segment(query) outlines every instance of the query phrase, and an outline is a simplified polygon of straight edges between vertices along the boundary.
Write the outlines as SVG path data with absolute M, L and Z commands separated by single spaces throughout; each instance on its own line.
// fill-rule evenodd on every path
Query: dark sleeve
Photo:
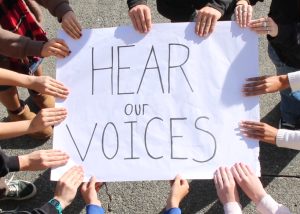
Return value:
M 41 23 L 42 21 L 42 12 L 39 6 L 35 0 L 25 0 L 25 2 L 31 12 L 35 17 L 38 22 Z
M 279 24 L 278 27 L 278 35 L 275 37 L 268 36 L 269 41 L 270 41 L 274 44 L 278 44 L 283 45 L 286 47 L 292 47 L 296 45 L 294 44 L 300 45 L 300 23 L 296 23 L 292 24 L 284 25 Z
M 221 13 L 223 16 L 226 11 L 234 1 L 237 1 L 235 0 L 209 0 L 207 4 L 207 6 L 211 7 L 221 12 Z
M 41 53 L 44 43 L 43 41 L 36 41 L 24 36 L 22 36 L 0 28 L 0 54 L 10 57 L 20 58 L 24 58 L 28 56 L 41 56 Z
M 41 208 L 37 208 L 32 211 L 31 214 L 58 214 L 58 212 L 54 206 L 48 203 L 44 204 Z
M 248 0 L 252 6 L 253 5 L 254 5 L 258 2 L 263 2 L 265 0 Z
M 9 172 L 19 171 L 19 160 L 17 156 L 7 156 L 4 152 L 0 150 L 0 162 L 1 166 L 0 171 L 0 177 L 3 177 Z
M 69 1 L 67 0 L 36 0 L 38 3 L 44 7 L 49 10 L 50 13 L 54 16 L 58 18 L 59 22 L 61 22 L 62 18 L 67 12 L 72 11 L 72 9 L 69 4 Z
M 90 204 L 86 206 L 86 214 L 103 214 L 105 213 L 103 208 L 102 207 L 97 205 Z
M 129 10 L 134 7 L 134 6 L 144 4 L 142 5 L 147 5 L 147 0 L 127 0 L 127 2 Z

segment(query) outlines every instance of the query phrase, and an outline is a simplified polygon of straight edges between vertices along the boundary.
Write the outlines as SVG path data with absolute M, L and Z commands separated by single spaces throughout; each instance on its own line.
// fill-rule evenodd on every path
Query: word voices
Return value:
M 196 162 L 201 163 L 207 162 L 214 158 L 217 148 L 217 141 L 215 137 L 211 132 L 200 127 L 200 121 L 209 121 L 209 118 L 205 116 L 201 116 L 196 118 L 193 126 L 197 134 L 207 135 L 211 139 L 210 142 L 202 142 L 210 146 L 211 150 L 211 154 L 207 155 L 210 157 L 185 157 L 176 155 L 177 151 L 183 148 L 189 149 L 187 147 L 179 146 L 175 146 L 179 144 L 185 144 L 184 135 L 175 135 L 174 130 L 179 126 L 186 122 L 188 118 L 171 118 L 167 121 L 159 117 L 154 117 L 149 120 L 144 128 L 143 138 L 143 142 L 136 142 L 133 130 L 134 130 L 134 126 L 138 125 L 138 121 L 125 121 L 124 123 L 128 128 L 130 139 L 131 145 L 128 145 L 128 150 L 130 153 L 129 157 L 121 157 L 125 160 L 132 160 L 142 158 L 135 154 L 134 149 L 136 144 L 142 143 L 145 150 L 149 158 L 157 160 L 165 158 L 183 160 L 191 159 Z M 120 139 L 118 128 L 113 122 L 107 122 L 102 131 L 102 136 L 100 140 L 102 150 L 100 152 L 106 160 L 111 160 L 115 158 L 119 155 L 123 155 L 126 154 L 126 151 L 120 151 L 120 143 L 124 142 L 124 139 Z M 151 142 L 148 140 L 148 136 L 151 135 L 151 126 L 155 126 L 159 123 L 168 123 L 163 125 L 169 128 L 168 132 L 168 142 L 160 142 L 165 144 L 170 147 L 170 154 L 159 154 L 162 152 L 152 149 L 156 147 L 153 146 L 155 142 Z M 73 133 L 68 124 L 66 124 L 66 128 L 79 155 L 82 161 L 84 161 L 88 154 L 91 144 L 97 142 L 97 140 L 99 144 L 99 139 L 94 139 L 95 131 L 96 133 L 98 127 L 98 123 L 95 123 L 90 139 L 85 142 L 76 142 L 76 135 L 81 133 Z M 114 138 L 115 148 L 114 152 L 108 152 L 112 154 L 109 154 L 106 150 L 106 144 Z M 85 146 L 88 142 L 87 148 L 85 152 L 81 152 L 77 145 L 81 144 Z

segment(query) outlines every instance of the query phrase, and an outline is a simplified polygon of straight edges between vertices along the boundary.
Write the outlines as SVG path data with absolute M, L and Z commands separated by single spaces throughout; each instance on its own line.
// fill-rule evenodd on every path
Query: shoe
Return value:
M 8 186 L 8 190 L 5 196 L 2 198 L 0 200 L 26 200 L 31 198 L 35 196 L 37 192 L 36 187 L 34 184 L 27 181 L 21 180 L 11 180 L 13 181 L 9 181 L 5 184 Z
M 279 124 L 279 129 L 295 130 L 297 130 L 297 128 L 295 124 L 291 124 L 282 120 L 283 119 L 280 119 Z
M 22 102 L 21 101 L 21 105 L 23 105 L 23 110 L 20 112 L 16 114 L 12 113 L 13 112 L 8 111 L 8 121 L 13 122 L 27 120 L 32 120 L 36 115 L 35 113 L 31 112 L 28 106 Z M 35 139 L 42 140 L 47 139 L 51 136 L 53 132 L 53 128 L 51 126 L 46 128 L 45 129 L 34 133 L 29 134 L 27 135 Z
M 55 98 L 52 96 L 44 94 L 38 93 L 30 92 L 30 97 L 35 104 L 41 109 L 48 108 L 54 108 L 55 106 Z

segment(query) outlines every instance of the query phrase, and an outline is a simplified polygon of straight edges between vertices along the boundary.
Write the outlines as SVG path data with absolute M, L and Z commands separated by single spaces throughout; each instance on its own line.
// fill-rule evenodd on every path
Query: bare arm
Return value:
M 4 85 L 19 86 L 31 89 L 36 91 L 42 93 L 46 94 L 65 99 L 67 96 L 69 92 L 67 88 L 60 82 L 50 77 L 46 76 L 30 76 L 22 74 L 17 73 L 6 69 L 1 69 L 0 67 L 0 85 Z

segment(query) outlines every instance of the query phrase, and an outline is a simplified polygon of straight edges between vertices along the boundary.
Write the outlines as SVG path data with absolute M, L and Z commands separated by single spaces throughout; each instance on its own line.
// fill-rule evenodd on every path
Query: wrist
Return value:
M 257 194 L 254 199 L 253 202 L 257 205 L 267 194 L 264 190 L 263 192 Z
M 88 202 L 85 204 L 92 205 L 96 205 L 101 207 L 102 206 L 100 200 L 97 199 L 95 200 L 86 201 Z
M 22 156 L 18 156 L 19 162 L 20 171 L 25 171 L 29 170 L 29 164 L 30 166 L 29 161 L 28 155 L 20 155 Z
M 280 91 L 281 90 L 289 88 L 289 84 L 290 86 L 289 82 L 288 75 L 279 75 L 278 77 L 282 87 L 281 87 Z
M 57 200 L 59 202 L 62 209 L 62 210 L 66 208 L 69 204 L 63 200 L 63 199 L 58 196 L 54 196 L 53 200 L 54 199 Z
M 62 205 L 61 201 L 60 201 L 56 198 L 55 197 L 48 202 L 48 203 L 55 207 L 56 210 L 58 214 L 62 214 L 63 209 L 64 209 Z
M 247 0 L 237 0 L 236 2 L 236 6 L 241 5 L 250 5 L 250 2 Z
M 179 202 L 176 200 L 168 199 L 166 207 L 166 210 L 168 210 L 172 208 L 179 208 Z

